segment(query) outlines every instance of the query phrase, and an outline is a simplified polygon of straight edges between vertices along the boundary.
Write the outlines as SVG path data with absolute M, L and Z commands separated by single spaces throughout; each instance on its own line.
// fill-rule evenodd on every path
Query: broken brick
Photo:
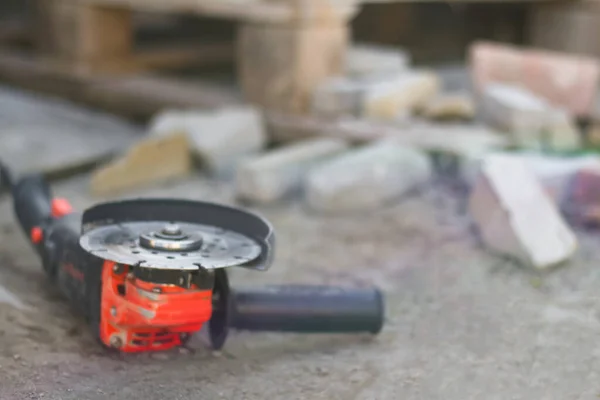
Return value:
M 600 73 L 599 66 L 595 58 L 550 51 L 536 50 L 487 42 L 477 42 L 470 47 L 470 60 L 475 89 L 479 92 L 483 91 L 488 84 L 496 82 L 521 86 L 544 99 L 554 106 L 561 108 L 576 116 L 587 116 L 592 112 Z
M 562 263 L 572 257 L 577 248 L 577 239 L 560 214 L 557 208 L 531 170 L 520 160 L 500 155 L 493 155 L 484 160 L 481 171 L 469 199 L 469 211 L 486 246 L 493 251 L 513 258 L 524 264 L 540 269 L 545 269 Z
M 91 179 L 91 192 L 95 195 L 111 195 L 160 183 L 188 175 L 191 170 L 191 160 L 187 137 L 183 134 L 176 134 L 165 137 L 154 137 L 146 138 L 131 147 L 124 156 L 96 170 Z

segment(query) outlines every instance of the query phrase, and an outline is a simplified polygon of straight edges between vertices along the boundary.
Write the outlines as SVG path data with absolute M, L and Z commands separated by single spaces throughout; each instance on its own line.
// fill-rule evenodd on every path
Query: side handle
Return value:
M 292 285 L 268 286 L 262 289 L 252 290 L 236 290 L 232 293 L 229 325 L 233 328 L 241 330 L 260 331 L 276 331 L 306 333 L 379 333 L 382 328 L 384 320 L 384 302 L 382 293 L 377 288 L 362 289 L 327 286 Z

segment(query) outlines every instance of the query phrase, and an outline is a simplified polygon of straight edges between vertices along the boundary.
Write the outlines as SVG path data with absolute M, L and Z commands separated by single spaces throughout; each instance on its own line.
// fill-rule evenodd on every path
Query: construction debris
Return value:
M 439 78 L 434 73 L 426 71 L 406 71 L 400 73 L 372 76 L 359 79 L 340 77 L 333 78 L 322 83 L 315 91 L 313 95 L 312 110 L 315 115 L 328 116 L 352 116 L 385 120 L 394 120 L 410 115 L 425 105 L 438 92 L 440 85 Z
M 92 194 L 100 196 L 112 195 L 181 177 L 188 175 L 192 166 L 187 136 L 181 132 L 163 137 L 152 137 L 144 139 L 135 145 L 122 157 L 98 169 L 91 178 L 91 190 Z
M 560 110 L 556 110 L 551 115 L 544 131 L 542 141 L 548 149 L 562 151 L 572 151 L 581 149 L 584 145 L 582 135 L 575 121 L 567 112 Z
M 271 114 L 267 117 L 271 133 L 276 140 L 285 143 L 312 137 L 326 137 L 339 138 L 358 143 L 372 142 L 378 140 L 390 140 L 405 146 L 415 147 L 427 152 L 439 153 L 454 157 L 457 162 L 467 162 L 473 158 L 480 158 L 486 154 L 499 151 L 505 149 L 509 144 L 508 138 L 497 131 L 486 126 L 474 124 L 449 124 L 413 122 L 404 127 L 385 124 L 379 121 L 370 121 L 353 118 L 346 118 L 334 120 L 328 120 L 316 117 L 300 117 L 276 114 Z
M 531 153 L 502 153 L 496 152 L 495 155 L 500 155 L 505 158 L 510 158 L 524 163 L 529 170 L 533 172 L 535 176 L 554 203 L 562 208 L 565 203 L 571 183 L 578 173 L 582 171 L 600 171 L 600 157 L 592 155 L 573 157 L 562 157 Z M 492 154 L 485 155 L 483 154 L 466 161 L 463 173 L 463 179 L 473 187 L 481 171 L 483 160 Z
M 191 151 L 210 172 L 217 173 L 228 172 L 234 168 L 237 162 L 258 152 L 266 145 L 267 137 L 264 128 L 262 114 L 257 110 L 251 107 L 233 107 L 229 108 L 223 108 L 216 111 L 177 111 L 173 110 L 164 112 L 155 117 L 150 126 L 151 135 L 162 137 L 182 132 L 188 136 Z
M 141 129 L 119 118 L 109 115 L 90 111 L 67 102 L 2 87 L 0 91 L 0 148 L 0 160 L 21 173 L 41 173 L 53 175 L 62 175 L 88 168 L 117 154 L 122 148 L 126 148 L 136 141 L 144 133 Z
M 305 194 L 307 202 L 312 209 L 324 212 L 338 212 L 371 210 L 384 205 L 398 198 L 428 181 L 433 171 L 428 157 L 422 151 L 388 142 L 378 142 L 367 146 L 341 155 L 313 169 L 309 174 L 305 182 Z
M 363 105 L 363 115 L 368 118 L 391 120 L 404 117 L 420 109 L 438 93 L 441 84 L 438 76 L 432 72 L 424 71 L 412 71 L 412 72 L 400 75 L 392 81 L 373 85 L 366 93 Z
M 580 169 L 571 179 L 563 197 L 562 206 L 564 212 L 574 222 L 585 225 L 600 226 L 600 168 Z
M 312 111 L 315 115 L 332 117 L 343 116 L 359 116 L 362 114 L 361 103 L 367 88 L 365 83 L 357 81 L 344 77 L 336 77 L 327 80 L 318 86 L 315 90 L 312 97 Z
M 533 149 L 547 149 L 565 151 L 575 150 L 581 147 L 581 140 L 578 130 L 566 112 L 554 107 L 525 89 L 515 86 L 494 83 L 487 86 L 483 92 L 480 110 L 484 120 L 493 126 L 509 133 L 513 145 Z
M 470 96 L 465 93 L 445 93 L 435 97 L 425 104 L 420 113 L 426 118 L 436 120 L 470 120 L 474 118 L 475 114 L 475 106 Z
M 398 130 L 397 134 L 386 139 L 396 143 L 417 148 L 431 155 L 435 161 L 436 169 L 447 175 L 459 175 L 468 173 L 472 160 L 481 158 L 490 153 L 502 151 L 508 144 L 506 137 L 488 127 L 477 125 L 421 123 L 403 130 Z
M 310 169 L 327 159 L 348 149 L 348 144 L 341 139 L 325 138 L 318 138 L 301 141 L 252 158 L 241 163 L 237 168 L 236 181 L 238 194 L 242 199 L 257 203 L 269 203 L 280 199 L 301 188 L 303 179 Z
M 470 49 L 470 60 L 474 86 L 479 93 L 483 92 L 490 83 L 503 83 L 521 86 L 555 106 L 577 116 L 587 116 L 592 112 L 600 75 L 600 67 L 594 58 L 555 52 L 529 49 L 522 49 L 512 46 L 486 42 L 476 42 Z
M 469 200 L 469 208 L 471 216 L 477 225 L 483 241 L 491 250 L 511 257 L 527 265 L 540 269 L 546 269 L 564 262 L 573 255 L 577 247 L 577 239 L 563 219 L 555 205 L 536 178 L 533 172 L 529 170 L 524 162 L 513 158 L 500 155 L 493 155 L 484 160 L 481 171 Z
M 596 123 L 592 123 L 588 128 L 585 133 L 585 146 L 592 148 L 600 148 L 600 124 Z
M 370 76 L 374 75 L 395 73 L 406 69 L 410 63 L 410 56 L 402 50 L 390 47 L 361 44 L 355 44 L 349 48 L 346 54 L 345 67 L 345 73 L 349 76 Z

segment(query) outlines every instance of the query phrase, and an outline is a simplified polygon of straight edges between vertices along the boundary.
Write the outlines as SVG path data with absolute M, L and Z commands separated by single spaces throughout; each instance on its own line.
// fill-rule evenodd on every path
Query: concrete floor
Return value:
M 464 193 L 440 183 L 375 214 L 328 217 L 312 215 L 298 202 L 260 210 L 276 227 L 278 242 L 276 261 L 270 272 L 235 271 L 234 284 L 298 282 L 381 285 L 387 295 L 387 323 L 379 337 L 351 336 L 308 336 L 277 334 L 235 333 L 220 354 L 206 350 L 200 337 L 192 339 L 191 350 L 146 355 L 120 356 L 104 352 L 54 289 L 49 286 L 36 259 L 15 224 L 6 198 L 0 202 L 0 283 L 24 303 L 21 308 L 0 302 L 0 399 L 136 399 L 153 400 L 176 399 L 251 399 L 404 400 L 431 399 L 455 400 L 478 399 L 598 399 L 600 392 L 600 302 L 597 294 L 600 283 L 598 239 L 595 233 L 580 233 L 582 247 L 573 263 L 541 276 L 482 251 L 464 213 Z M 232 187 L 197 176 L 187 180 L 140 193 L 145 196 L 164 195 L 233 203 Z M 70 197 L 80 209 L 98 200 L 88 197 L 86 176 L 55 185 L 56 193 Z

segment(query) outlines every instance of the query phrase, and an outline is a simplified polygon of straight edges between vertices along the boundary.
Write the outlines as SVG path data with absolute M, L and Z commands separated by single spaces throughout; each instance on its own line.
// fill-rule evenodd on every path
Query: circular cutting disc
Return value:
M 173 221 L 135 221 L 101 225 L 90 230 L 81 237 L 80 244 L 87 251 L 101 258 L 119 263 L 147 268 L 187 270 L 212 269 L 241 265 L 253 261 L 261 255 L 261 247 L 256 241 L 242 234 L 214 226 Z

